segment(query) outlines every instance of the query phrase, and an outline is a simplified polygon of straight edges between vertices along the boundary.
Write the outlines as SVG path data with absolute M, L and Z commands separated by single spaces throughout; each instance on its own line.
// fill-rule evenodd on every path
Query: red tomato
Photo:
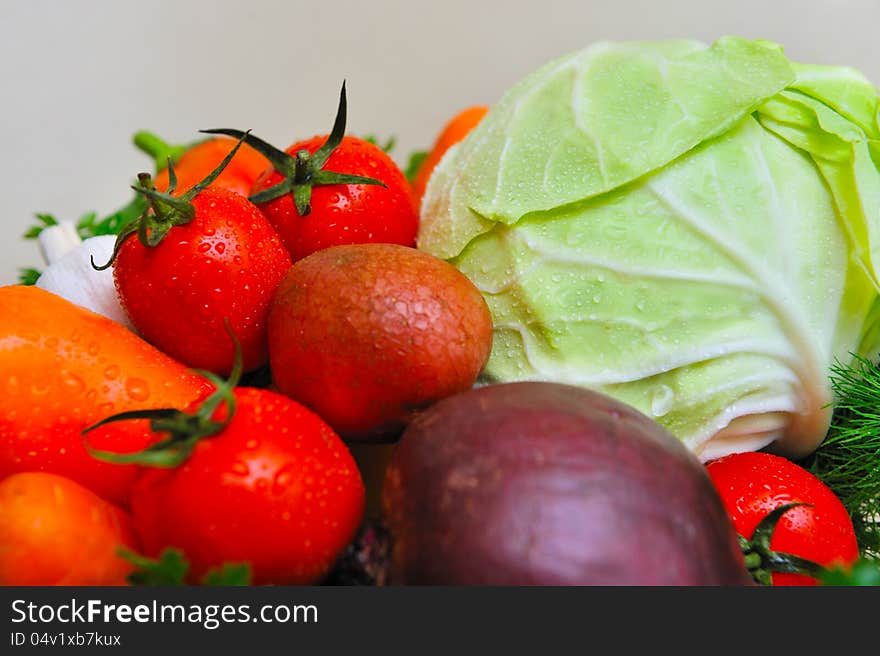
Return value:
M 762 452 L 749 452 L 730 455 L 708 463 L 707 469 L 730 515 L 736 529 L 742 537 L 751 538 L 759 522 L 769 513 L 780 506 L 795 502 L 806 504 L 788 510 L 777 524 L 769 547 L 775 552 L 792 554 L 824 566 L 841 565 L 845 566 L 854 562 L 859 556 L 858 546 L 850 517 L 842 503 L 825 484 L 806 470 L 785 458 Z M 816 585 L 816 579 L 800 574 L 772 573 L 773 585 Z
M 403 173 L 389 156 L 377 145 L 355 137 L 346 136 L 330 156 L 323 169 L 370 177 L 382 181 L 386 186 L 361 184 L 339 184 L 314 187 L 312 191 L 311 211 L 303 217 L 299 214 L 290 194 L 260 204 L 260 208 L 278 232 L 293 260 L 298 260 L 316 251 L 337 245 L 363 243 L 390 243 L 414 247 L 418 226 L 417 204 L 412 190 Z M 294 144 L 285 151 L 293 156 L 303 148 L 313 154 L 326 141 L 327 136 L 317 136 Z M 284 178 L 272 168 L 258 178 L 253 189 L 254 194 L 280 183 Z
M 403 173 L 387 153 L 375 144 L 344 134 L 347 114 L 346 91 L 343 83 L 336 118 L 330 134 L 298 142 L 283 151 L 252 135 L 233 129 L 202 130 L 209 134 L 225 134 L 242 140 L 264 155 L 273 164 L 255 182 L 251 196 L 277 231 L 294 261 L 331 246 L 364 243 L 390 243 L 414 247 L 418 226 L 418 208 L 415 193 Z
M 235 388 L 236 410 L 229 424 L 214 436 L 201 439 L 189 459 L 175 469 L 149 469 L 136 485 L 132 497 L 133 520 L 148 555 L 157 555 L 165 547 L 177 547 L 191 561 L 193 581 L 199 579 L 209 569 L 225 562 L 250 562 L 255 584 L 313 584 L 327 573 L 337 557 L 354 536 L 364 514 L 365 492 L 358 468 L 343 442 L 323 420 L 302 406 L 281 395 L 263 389 Z M 213 416 L 219 419 L 222 407 Z
M 132 565 L 118 555 L 116 550 L 121 546 L 136 550 L 134 534 L 128 516 L 121 510 L 70 479 L 48 473 L 26 472 L 12 475 L 0 482 L 0 585 L 126 585 L 126 576 L 132 571 Z
M 148 248 L 133 234 L 124 241 L 115 260 L 114 275 L 121 302 L 134 325 L 146 340 L 184 364 L 220 373 L 231 372 L 234 354 L 223 319 L 227 319 L 242 345 L 245 372 L 260 367 L 267 362 L 267 318 L 270 300 L 291 262 L 278 236 L 259 210 L 243 196 L 225 189 L 209 187 L 190 200 L 196 214 L 189 223 L 173 226 L 159 244 Z

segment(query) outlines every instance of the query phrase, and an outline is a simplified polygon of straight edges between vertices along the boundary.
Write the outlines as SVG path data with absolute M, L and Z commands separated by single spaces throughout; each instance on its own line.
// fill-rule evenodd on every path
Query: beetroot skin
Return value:
M 750 581 L 730 519 L 703 465 L 678 441 L 655 422 L 630 407 L 601 394 L 569 385 L 530 382 L 493 385 L 461 393 L 438 402 L 408 426 L 389 466 L 383 490 L 383 505 L 394 541 L 391 583 L 396 584 L 484 585 L 749 585 Z

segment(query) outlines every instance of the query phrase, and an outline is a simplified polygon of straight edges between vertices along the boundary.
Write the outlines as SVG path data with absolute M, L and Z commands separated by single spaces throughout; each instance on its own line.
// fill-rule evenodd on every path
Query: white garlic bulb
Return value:
M 49 265 L 36 282 L 37 286 L 128 327 L 134 329 L 119 301 L 113 278 L 112 267 L 99 272 L 92 267 L 91 258 L 98 264 L 106 263 L 111 257 L 116 237 L 112 235 L 92 237 L 84 241 L 80 239 L 73 224 L 69 222 L 61 222 L 42 231 L 39 237 L 39 245 L 44 258 Z

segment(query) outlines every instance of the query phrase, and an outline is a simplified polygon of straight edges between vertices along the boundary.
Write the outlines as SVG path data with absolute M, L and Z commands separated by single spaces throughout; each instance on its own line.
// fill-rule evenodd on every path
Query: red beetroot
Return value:
M 703 466 L 681 443 L 648 417 L 609 397 L 581 388 L 550 383 L 529 382 L 493 385 L 468 391 L 441 401 L 414 420 L 403 435 L 390 464 L 384 488 L 384 508 L 394 543 L 392 581 L 397 584 L 491 585 L 748 585 L 750 581 L 732 524 Z

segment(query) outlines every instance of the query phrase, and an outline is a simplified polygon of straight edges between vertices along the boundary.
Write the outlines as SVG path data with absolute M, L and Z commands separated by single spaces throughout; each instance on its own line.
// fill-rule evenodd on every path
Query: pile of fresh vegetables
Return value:
M 297 141 L 283 151 L 248 131 L 211 129 L 196 143 L 174 147 L 143 131 L 134 142 L 154 159 L 153 172 L 138 174 L 130 203 L 105 219 L 88 214 L 75 224 L 44 215 L 24 236 L 38 240 L 48 268 L 23 270 L 20 284 L 0 286 L 0 584 L 116 585 L 129 584 L 880 585 L 880 330 L 880 101 L 873 86 L 854 70 L 793 64 L 774 43 L 726 38 L 717 42 L 601 43 L 553 62 L 524 79 L 491 107 L 471 106 L 450 120 L 428 152 L 413 155 L 404 171 L 375 139 L 347 135 L 345 86 L 331 133 Z

